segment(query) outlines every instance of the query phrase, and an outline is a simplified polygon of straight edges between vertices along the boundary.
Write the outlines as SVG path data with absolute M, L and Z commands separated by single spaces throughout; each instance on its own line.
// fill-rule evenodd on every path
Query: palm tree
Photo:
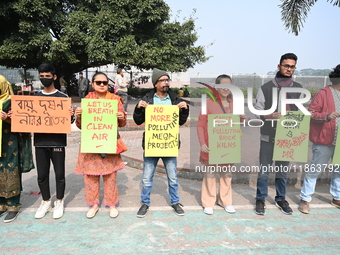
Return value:
M 291 32 L 297 36 L 303 25 L 310 9 L 312 8 L 317 1 L 318 0 L 281 0 L 282 4 L 278 6 L 281 8 L 281 18 L 284 23 L 285 27 Z M 329 2 L 335 6 L 336 6 L 340 7 L 340 0 L 327 0 L 327 2 Z

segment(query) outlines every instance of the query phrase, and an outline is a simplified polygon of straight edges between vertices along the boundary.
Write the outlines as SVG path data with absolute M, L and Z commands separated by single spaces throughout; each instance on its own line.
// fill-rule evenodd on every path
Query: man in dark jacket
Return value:
M 179 125 L 183 125 L 186 121 L 189 114 L 189 106 L 177 96 L 178 95 L 169 88 L 169 83 L 170 81 L 169 76 L 165 71 L 155 68 L 152 75 L 152 82 L 155 89 L 146 94 L 136 106 L 133 115 L 134 120 L 137 125 L 140 125 L 145 122 L 145 108 L 149 105 L 176 105 L 180 108 L 179 115 Z M 176 214 L 181 216 L 185 214 L 183 207 L 179 202 L 178 187 L 178 182 L 176 166 L 177 166 L 177 157 L 145 157 L 144 155 L 144 167 L 142 181 L 141 201 L 142 205 L 137 213 L 137 217 L 144 217 L 146 214 L 150 205 L 150 196 L 152 188 L 154 173 L 159 159 L 162 158 L 162 160 L 166 169 L 169 187 L 169 193 L 171 204 Z M 143 150 L 144 148 L 144 135 L 143 137 Z
M 265 215 L 265 199 L 268 195 L 268 178 L 271 167 L 272 169 L 274 144 L 276 129 L 276 121 L 272 126 L 272 121 L 265 121 L 268 120 L 277 120 L 281 118 L 281 114 L 277 108 L 273 114 L 257 116 L 265 123 L 261 128 L 260 160 L 260 170 L 257 181 L 257 187 L 255 213 L 259 215 Z M 298 83 L 293 81 L 292 76 L 296 68 L 297 56 L 292 53 L 287 53 L 282 55 L 278 67 L 278 71 L 274 79 L 262 85 L 257 94 L 255 108 L 259 110 L 267 110 L 271 108 L 273 100 L 273 88 L 277 88 L 278 105 L 280 105 L 279 99 L 280 92 L 282 87 L 303 87 Z M 280 169 L 280 171 L 276 171 L 275 181 L 276 191 L 275 204 L 285 214 L 292 214 L 292 210 L 285 199 L 287 179 L 286 177 L 287 173 L 283 170 L 287 170 L 290 162 L 284 161 L 275 161 L 275 169 Z M 300 98 L 300 93 L 288 93 L 287 98 Z M 295 105 L 287 105 L 287 110 L 298 110 Z

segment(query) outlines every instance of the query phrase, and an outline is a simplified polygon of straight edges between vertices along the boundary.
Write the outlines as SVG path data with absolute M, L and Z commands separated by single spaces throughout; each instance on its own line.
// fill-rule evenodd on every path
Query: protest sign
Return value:
M 304 162 L 308 162 L 308 147 L 310 120 L 310 115 L 305 115 L 300 111 L 287 111 L 287 114 L 281 117 L 277 124 L 276 132 L 274 149 L 273 160 L 285 161 Z
M 338 131 L 337 135 L 335 148 L 333 157 L 332 162 L 333 165 L 340 165 L 340 134 L 339 136 L 340 131 Z
M 240 123 L 240 116 L 231 114 L 208 114 L 208 126 L 209 148 L 209 164 L 216 164 L 241 163 L 241 142 L 240 138 L 241 130 L 239 124 L 230 124 L 233 123 Z
M 176 105 L 150 105 L 146 107 L 145 120 L 145 157 L 178 157 L 179 133 L 179 107 Z
M 2 155 L 2 122 L 3 122 L 1 118 L 0 121 L 0 132 L 1 130 L 0 137 L 0 155 Z M 2 110 L 2 103 L 0 103 L 0 113 Z
M 12 132 L 53 133 L 71 133 L 71 126 L 69 109 L 71 106 L 71 99 L 62 97 L 24 96 L 11 96 L 11 103 L 12 108 L 11 129 Z
M 116 114 L 118 110 L 118 100 L 92 99 L 82 99 L 81 108 L 82 106 L 82 112 L 81 119 L 82 117 L 81 126 L 82 131 L 81 134 L 81 153 L 102 153 L 115 154 L 117 150 L 117 118 Z

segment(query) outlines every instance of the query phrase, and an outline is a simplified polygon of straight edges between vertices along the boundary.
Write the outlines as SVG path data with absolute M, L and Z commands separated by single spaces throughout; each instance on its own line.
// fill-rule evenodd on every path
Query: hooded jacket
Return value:
M 316 144 L 323 145 L 331 146 L 334 140 L 336 125 L 336 119 L 327 120 L 327 115 L 331 113 L 336 111 L 335 106 L 333 95 L 329 85 L 328 87 L 323 88 L 315 94 L 308 110 L 313 112 L 312 113 L 310 124 L 310 141 Z

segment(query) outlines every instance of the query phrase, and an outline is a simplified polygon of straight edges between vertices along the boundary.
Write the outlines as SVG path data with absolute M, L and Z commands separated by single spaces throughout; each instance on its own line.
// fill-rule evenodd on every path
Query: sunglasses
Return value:
M 161 80 L 157 80 L 160 82 L 171 82 L 171 79 L 159 79 Z
M 103 84 L 104 86 L 108 85 L 108 81 L 94 81 L 95 84 L 99 86 L 99 85 Z

